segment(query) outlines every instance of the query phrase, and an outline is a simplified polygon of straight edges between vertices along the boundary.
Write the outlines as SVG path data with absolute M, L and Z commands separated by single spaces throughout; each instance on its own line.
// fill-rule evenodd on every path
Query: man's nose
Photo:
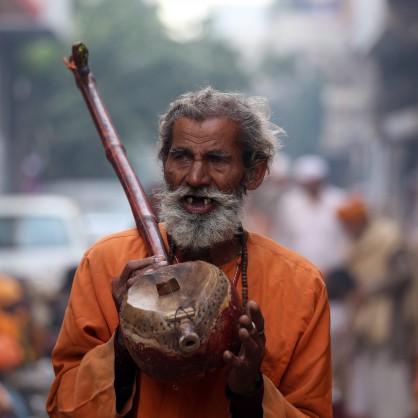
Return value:
M 186 180 L 187 184 L 194 187 L 206 186 L 210 186 L 210 176 L 206 166 L 205 162 L 200 160 L 195 160 L 191 165 Z

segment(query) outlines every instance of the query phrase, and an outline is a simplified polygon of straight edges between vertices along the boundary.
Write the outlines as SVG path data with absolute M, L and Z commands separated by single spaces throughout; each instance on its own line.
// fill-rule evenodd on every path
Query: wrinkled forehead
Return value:
M 185 117 L 181 117 L 173 123 L 172 134 L 171 148 L 181 145 L 185 146 L 200 147 L 228 147 L 232 146 L 240 148 L 239 138 L 240 136 L 240 127 L 238 123 L 228 118 L 208 118 L 200 121 Z

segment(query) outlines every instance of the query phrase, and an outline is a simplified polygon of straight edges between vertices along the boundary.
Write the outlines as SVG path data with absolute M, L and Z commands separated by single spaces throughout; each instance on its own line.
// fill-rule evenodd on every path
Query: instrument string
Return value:
M 192 318 L 187 311 L 186 311 L 184 307 L 180 306 L 176 309 L 175 313 L 175 317 L 174 320 L 177 321 L 177 316 L 179 311 L 183 311 L 183 312 L 188 319 L 195 325 L 196 325 Z
M 247 234 L 241 224 L 239 227 L 239 232 L 241 236 L 241 252 L 242 264 L 241 268 L 242 272 L 242 300 L 243 308 L 245 309 L 247 304 L 248 298 L 248 286 L 247 273 L 248 263 L 247 240 Z
M 237 261 L 237 265 L 232 282 L 236 286 L 238 282 L 240 275 L 242 278 L 242 303 L 244 310 L 246 306 L 248 299 L 248 289 L 247 270 L 248 264 L 247 241 L 247 234 L 241 224 L 238 229 L 238 233 L 240 237 L 241 241 L 241 249 Z M 177 258 L 175 254 L 175 244 L 174 242 L 168 234 L 169 252 L 170 264 L 172 264 L 174 260 L 178 263 Z

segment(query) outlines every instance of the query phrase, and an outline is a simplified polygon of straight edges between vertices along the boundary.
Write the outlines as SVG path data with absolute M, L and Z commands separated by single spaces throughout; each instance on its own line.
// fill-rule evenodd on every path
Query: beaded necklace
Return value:
M 240 238 L 241 242 L 241 247 L 237 261 L 237 264 L 233 279 L 232 281 L 235 287 L 237 284 L 241 272 L 242 280 L 242 303 L 245 310 L 248 299 L 248 291 L 247 270 L 248 264 L 247 241 L 247 235 L 241 224 L 238 229 L 238 234 Z M 175 255 L 175 243 L 168 234 L 169 252 L 170 264 L 174 263 L 174 260 L 178 261 Z

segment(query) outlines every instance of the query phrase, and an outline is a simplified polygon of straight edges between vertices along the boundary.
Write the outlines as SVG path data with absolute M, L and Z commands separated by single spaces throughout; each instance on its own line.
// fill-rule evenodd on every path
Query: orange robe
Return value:
M 118 315 L 111 295 L 111 282 L 123 269 L 127 261 L 147 257 L 147 252 L 144 243 L 135 229 L 104 237 L 86 252 L 77 271 L 63 325 L 52 358 L 56 375 L 46 407 L 51 417 L 112 417 L 125 416 L 141 418 L 227 418 L 229 404 L 225 394 L 227 375 L 226 367 L 199 381 L 178 386 L 154 380 L 143 373 L 139 373 L 134 393 L 119 416 L 116 411 L 116 401 L 114 389 L 114 361 L 113 338 L 118 322 Z M 310 417 L 331 418 L 331 363 L 329 329 L 329 308 L 325 285 L 318 269 L 301 257 L 263 236 L 251 233 L 248 240 L 248 299 L 256 301 L 260 306 L 265 319 L 266 353 L 262 366 L 264 385 L 263 410 L 265 418 L 285 418 Z M 232 262 L 221 267 L 230 279 L 234 276 L 236 263 Z M 241 282 L 237 288 L 241 295 Z

